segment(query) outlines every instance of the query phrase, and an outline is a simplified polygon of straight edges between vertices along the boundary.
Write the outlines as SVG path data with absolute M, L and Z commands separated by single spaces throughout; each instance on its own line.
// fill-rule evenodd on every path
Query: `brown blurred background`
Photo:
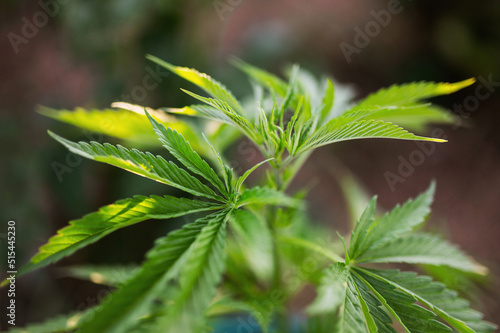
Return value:
M 135 194 L 163 194 L 164 187 L 111 167 L 87 161 L 67 160 L 67 151 L 48 137 L 45 130 L 49 129 L 75 140 L 87 140 L 81 130 L 45 118 L 35 113 L 36 104 L 71 109 L 77 106 L 102 108 L 122 99 L 141 83 L 149 68 L 154 68 L 143 56 L 152 54 L 178 65 L 194 67 L 226 83 L 240 98 L 251 90 L 243 75 L 226 62 L 231 54 L 278 74 L 287 64 L 296 62 L 316 74 L 329 74 L 341 83 L 352 83 L 360 97 L 390 84 L 421 80 L 451 82 L 473 77 L 500 82 L 500 1 L 400 1 L 398 8 L 360 48 L 346 57 L 340 45 L 355 46 L 357 31 L 364 30 L 396 1 L 340 0 L 219 0 L 211 1 L 143 0 L 109 1 L 85 0 L 5 1 L 0 6 L 0 123 L 1 151 L 0 221 L 16 220 L 17 226 L 17 258 L 20 263 L 26 262 L 45 241 L 68 221 L 114 201 Z M 390 186 L 385 177 L 386 172 L 397 173 L 398 166 L 419 148 L 415 143 L 385 140 L 357 141 L 322 148 L 314 154 L 297 179 L 297 187 L 314 183 L 310 196 L 310 211 L 317 221 L 346 233 L 349 229 L 345 204 L 338 183 L 341 169 L 346 168 L 361 180 L 370 194 L 378 193 L 380 205 L 388 209 L 425 189 L 433 178 L 437 180 L 437 195 L 429 228 L 444 234 L 492 270 L 490 279 L 473 291 L 475 306 L 486 314 L 488 320 L 500 323 L 499 287 L 500 261 L 500 83 L 492 83 L 490 96 L 474 104 L 470 96 L 475 96 L 477 84 L 460 92 L 432 101 L 457 112 L 463 107 L 462 119 L 468 122 L 468 127 L 439 126 L 450 142 L 438 145 L 403 182 Z M 52 266 L 18 279 L 17 318 L 19 325 L 95 304 L 108 290 L 104 288 L 61 276 Z M 154 239 L 182 221 L 170 225 L 142 224 L 120 231 L 64 260 L 61 264 L 139 262 Z M 145 96 L 132 102 L 153 107 L 186 105 L 191 100 L 178 90 L 189 85 L 171 74 Z M 74 165 L 60 180 L 52 168 L 54 162 Z M 238 160 L 237 148 L 230 150 L 233 159 Z M 3 249 L 1 268 L 6 261 Z

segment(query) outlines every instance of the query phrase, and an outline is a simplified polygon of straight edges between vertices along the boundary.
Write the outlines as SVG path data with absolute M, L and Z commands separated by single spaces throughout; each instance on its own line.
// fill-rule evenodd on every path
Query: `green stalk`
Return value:
M 273 250 L 273 276 L 272 291 L 278 290 L 284 293 L 284 290 L 282 280 L 282 272 L 280 256 L 278 246 L 278 232 L 276 228 L 276 207 L 268 207 L 268 216 L 267 220 L 271 234 Z M 288 332 L 288 321 L 286 309 L 280 307 L 277 312 L 278 320 L 278 326 L 279 332 Z M 278 191 L 283 191 L 283 172 L 281 163 L 279 161 L 278 164 L 273 164 L 274 172 L 274 181 Z

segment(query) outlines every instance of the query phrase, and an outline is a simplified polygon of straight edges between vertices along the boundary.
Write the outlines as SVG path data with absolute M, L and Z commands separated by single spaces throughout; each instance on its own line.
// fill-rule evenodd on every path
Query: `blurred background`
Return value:
M 359 98 L 390 84 L 421 80 L 454 82 L 472 77 L 480 78 L 477 84 L 453 95 L 432 100 L 459 115 L 468 127 L 442 126 L 436 127 L 449 143 L 433 146 L 434 152 L 426 156 L 402 182 L 387 182 L 388 172 L 398 175 L 398 168 L 422 148 L 411 142 L 385 140 L 353 141 L 319 149 L 301 171 L 294 188 L 311 185 L 309 210 L 316 221 L 347 234 L 350 224 L 339 181 L 347 170 L 360 180 L 369 195 L 378 194 L 380 205 L 387 209 L 426 189 L 432 179 L 437 180 L 437 194 L 429 228 L 444 235 L 491 269 L 490 277 L 473 287 L 452 276 L 447 282 L 461 290 L 490 321 L 500 324 L 500 187 L 500 2 L 493 0 L 477 2 L 464 1 L 294 0 L 216 0 L 212 1 L 142 0 L 59 0 L 23 1 L 3 0 L 0 6 L 0 121 L 1 152 L 0 219 L 4 231 L 8 220 L 17 221 L 17 265 L 27 261 L 46 240 L 69 221 L 117 200 L 136 194 L 166 194 L 164 186 L 105 165 L 75 158 L 46 134 L 47 128 L 72 140 L 89 140 L 89 134 L 69 125 L 58 123 L 35 113 L 36 105 L 71 109 L 75 107 L 102 108 L 121 100 L 153 107 L 182 107 L 191 101 L 179 88 L 191 88 L 188 83 L 173 75 L 157 72 L 157 86 L 136 94 L 146 75 L 158 69 L 144 58 L 146 54 L 153 54 L 173 64 L 196 68 L 222 81 L 240 98 L 251 92 L 248 80 L 226 61 L 233 55 L 278 74 L 289 64 L 296 63 L 316 74 L 333 76 L 339 83 L 352 84 Z M 17 325 L 94 305 L 108 293 L 108 289 L 68 277 L 54 266 L 30 274 L 17 280 Z M 182 219 L 168 223 L 143 223 L 120 231 L 62 261 L 61 265 L 82 264 L 139 263 L 155 238 L 182 223 Z M 240 142 L 227 150 L 231 160 L 244 169 L 261 159 L 250 147 Z M 6 252 L 2 250 L 0 267 L 4 267 Z M 112 138 L 98 139 L 116 143 Z

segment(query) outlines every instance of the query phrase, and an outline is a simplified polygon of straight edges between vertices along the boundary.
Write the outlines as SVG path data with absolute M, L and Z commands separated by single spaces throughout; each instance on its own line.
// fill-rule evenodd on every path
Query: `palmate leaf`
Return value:
M 213 248 L 221 245 L 219 238 L 223 238 L 223 226 L 231 210 L 224 210 L 207 216 L 185 225 L 183 228 L 173 231 L 166 236 L 157 240 L 154 248 L 149 251 L 143 264 L 137 274 L 102 303 L 92 319 L 82 324 L 80 333 L 107 332 L 124 332 L 133 325 L 136 320 L 150 309 L 152 303 L 158 295 L 165 294 L 168 282 L 178 277 L 184 265 L 193 265 L 190 260 L 199 264 L 199 258 L 194 258 L 193 254 L 202 256 L 203 260 L 207 260 L 207 256 L 213 253 Z M 205 267 L 198 267 L 181 281 L 193 282 L 191 288 L 199 281 L 202 285 L 211 286 L 206 282 L 207 275 L 213 283 L 215 279 L 209 272 L 214 273 L 214 265 L 220 269 L 218 259 L 214 259 L 216 263 L 204 261 Z M 197 295 L 205 301 L 211 290 L 206 290 L 203 295 Z
M 486 322 L 482 321 L 482 314 L 469 308 L 469 303 L 465 300 L 458 297 L 456 292 L 449 290 L 441 283 L 432 281 L 432 279 L 426 276 L 417 276 L 417 274 L 412 272 L 402 272 L 395 270 L 386 271 L 369 269 L 363 269 L 358 267 L 356 270 L 360 276 L 364 277 L 368 281 L 372 281 L 372 286 L 376 291 L 380 290 L 380 295 L 387 291 L 389 285 L 403 293 L 412 297 L 438 316 L 448 324 L 460 332 L 467 333 L 474 333 L 492 332 L 496 327 Z M 414 311 L 407 314 L 412 314 L 417 318 L 424 318 L 418 312 Z M 424 332 L 435 332 L 429 329 Z M 382 282 L 381 284 L 374 282 L 374 280 Z M 417 329 L 410 332 L 418 332 L 418 325 Z M 427 321 L 428 325 L 433 323 L 431 321 Z M 389 299 L 394 296 L 389 295 Z
M 98 240 L 110 233 L 127 226 L 150 219 L 166 219 L 204 211 L 222 209 L 223 205 L 169 196 L 153 196 L 149 197 L 141 196 L 137 196 L 133 198 L 121 200 L 113 204 L 103 207 L 98 211 L 87 215 L 80 219 L 71 221 L 68 226 L 58 231 L 57 235 L 49 239 L 48 243 L 42 246 L 37 254 L 18 273 L 23 274 L 57 261 Z
M 394 85 L 390 87 L 382 89 L 370 95 L 361 101 L 349 110 L 341 115 L 345 117 L 350 117 L 355 120 L 366 119 L 382 120 L 397 124 L 406 128 L 419 131 L 424 129 L 427 124 L 432 123 L 452 123 L 456 118 L 450 113 L 441 108 L 425 104 L 420 104 L 422 100 L 433 97 L 452 93 L 464 88 L 474 83 L 476 79 L 469 79 L 460 82 L 452 83 L 418 82 L 400 85 Z
M 386 213 L 383 217 L 377 220 L 374 215 L 376 200 L 372 199 L 370 203 L 366 209 L 352 234 L 349 252 L 349 257 L 353 260 L 359 257 L 369 250 L 376 248 L 401 235 L 410 231 L 415 227 L 423 222 L 429 213 L 435 190 L 435 184 L 432 182 L 428 190 L 413 200 L 409 200 L 401 206 L 396 206 L 390 213 Z
M 318 129 L 293 152 L 292 155 L 299 155 L 309 150 L 333 143 L 342 141 L 366 138 L 386 138 L 391 139 L 414 140 L 441 142 L 446 142 L 446 140 L 417 136 L 394 124 L 378 120 L 364 120 L 354 121 L 349 118 L 339 117 L 331 120 L 326 124 Z
M 471 258 L 467 256 L 455 246 L 437 236 L 426 234 L 412 234 L 397 238 L 367 252 L 356 260 L 359 263 L 367 262 L 378 263 L 389 263 L 394 262 L 416 264 L 442 265 L 452 267 L 463 271 L 474 272 L 483 274 L 487 272 L 487 268 L 477 263 Z
M 50 135 L 65 146 L 71 151 L 86 158 L 113 165 L 148 178 L 177 188 L 197 196 L 201 196 L 216 200 L 223 201 L 224 199 L 185 170 L 182 169 L 172 162 L 167 162 L 160 156 L 155 156 L 150 153 L 144 153 L 134 149 L 129 150 L 119 145 L 115 146 L 106 143 L 103 145 L 95 142 L 87 143 L 83 142 L 75 143 L 58 136 L 56 134 L 49 132 Z
M 117 106 L 117 109 L 105 109 L 101 110 L 93 109 L 89 110 L 82 108 L 77 108 L 73 110 L 58 110 L 41 106 L 37 108 L 37 112 L 45 116 L 91 131 L 118 138 L 136 146 L 144 147 L 157 146 L 158 142 L 157 138 L 148 120 L 143 112 L 144 108 L 142 108 L 142 114 Z M 188 126 L 185 122 L 180 122 L 173 117 L 163 113 L 157 120 L 164 125 L 174 129 L 186 136 L 198 149 L 197 137 L 193 129 Z M 127 103 L 116 103 L 116 105 L 123 105 Z
M 148 55 L 146 58 L 166 68 L 172 72 L 198 86 L 213 97 L 222 100 L 228 104 L 239 113 L 243 113 L 243 110 L 240 104 L 229 89 L 219 82 L 215 80 L 207 74 L 201 73 L 194 69 L 175 66 L 164 61 L 152 55 Z
M 457 293 L 449 290 L 441 283 L 433 282 L 429 277 L 420 277 L 413 273 L 408 273 L 392 270 L 384 270 L 365 269 L 358 265 L 362 263 L 393 262 L 424 263 L 438 265 L 446 265 L 466 271 L 479 271 L 476 264 L 455 247 L 436 237 L 424 234 L 404 235 L 417 225 L 422 223 L 428 213 L 434 191 L 433 182 L 428 190 L 413 200 L 409 200 L 401 206 L 397 206 L 390 212 L 379 219 L 375 218 L 376 198 L 372 199 L 365 210 L 352 233 L 350 250 L 346 252 L 345 262 L 338 262 L 324 270 L 316 299 L 307 311 L 314 317 L 310 325 L 319 332 L 388 332 L 395 333 L 391 317 L 395 319 L 406 332 L 436 333 L 452 331 L 449 327 L 438 321 L 439 318 L 460 332 L 491 332 L 495 327 L 481 320 L 483 315 L 469 308 L 468 302 L 457 297 Z
M 223 183 L 212 168 L 208 164 L 208 163 L 199 156 L 181 134 L 176 131 L 169 128 L 168 129 L 153 118 L 147 113 L 146 113 L 153 126 L 155 132 L 160 140 L 170 153 L 192 172 L 201 176 L 217 187 L 218 190 L 227 197 L 228 193 L 231 189 L 225 187 Z
M 438 321 L 438 317 L 460 332 L 491 332 L 495 327 L 482 321 L 479 313 L 468 308 L 468 302 L 457 297 L 456 293 L 445 288 L 443 284 L 434 282 L 429 277 L 420 277 L 413 273 L 394 271 L 369 270 L 358 267 L 337 263 L 325 269 L 316 301 L 308 308 L 309 314 L 313 316 L 318 332 L 351 333 L 396 332 L 390 315 L 409 333 L 436 333 L 452 331 L 449 327 Z M 415 303 L 421 302 L 426 308 Z

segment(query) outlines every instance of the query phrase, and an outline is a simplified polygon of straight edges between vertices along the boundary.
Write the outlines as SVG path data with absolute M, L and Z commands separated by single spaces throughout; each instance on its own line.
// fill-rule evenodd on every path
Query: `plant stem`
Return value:
M 268 221 L 272 239 L 273 253 L 273 275 L 272 292 L 277 291 L 281 293 L 284 298 L 284 290 L 282 280 L 282 272 L 280 256 L 278 246 L 278 232 L 276 228 L 276 222 L 277 210 L 273 207 L 268 207 Z M 279 306 L 277 310 L 278 328 L 279 332 L 288 332 L 288 326 L 286 310 Z M 274 181 L 279 192 L 283 190 L 283 172 L 281 163 L 274 166 Z

